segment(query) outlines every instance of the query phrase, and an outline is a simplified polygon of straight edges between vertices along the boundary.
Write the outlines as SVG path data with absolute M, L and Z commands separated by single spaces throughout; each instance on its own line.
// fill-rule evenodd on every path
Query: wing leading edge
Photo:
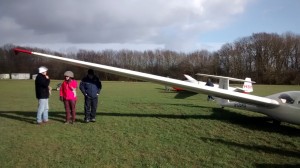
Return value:
M 174 86 L 188 90 L 193 92 L 200 93 L 209 94 L 218 97 L 231 100 L 240 102 L 250 104 L 261 106 L 267 106 L 272 107 L 280 105 L 276 100 L 271 99 L 257 96 L 244 94 L 230 91 L 222 89 L 205 86 L 200 86 L 196 84 L 189 82 L 184 81 L 156 75 L 125 69 L 104 65 L 77 60 L 46 54 L 36 52 L 32 52 L 27 50 L 19 49 L 14 49 L 16 54 L 20 52 L 33 55 L 55 60 L 69 64 L 83 67 L 88 68 L 92 68 L 104 72 L 122 76 L 140 80 L 145 81 L 166 85 Z

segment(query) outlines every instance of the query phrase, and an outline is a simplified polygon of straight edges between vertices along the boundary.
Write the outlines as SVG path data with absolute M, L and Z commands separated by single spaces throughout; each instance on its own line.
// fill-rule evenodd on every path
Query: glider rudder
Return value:
M 23 53 L 32 54 L 32 52 L 28 50 L 16 48 L 13 49 L 16 55 L 21 52 Z

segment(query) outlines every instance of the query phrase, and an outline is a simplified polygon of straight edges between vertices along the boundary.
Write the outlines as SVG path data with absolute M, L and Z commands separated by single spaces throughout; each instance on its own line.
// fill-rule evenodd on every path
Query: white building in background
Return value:
M 0 79 L 10 79 L 10 74 L 0 74 Z
M 11 79 L 30 79 L 30 73 L 11 73 Z

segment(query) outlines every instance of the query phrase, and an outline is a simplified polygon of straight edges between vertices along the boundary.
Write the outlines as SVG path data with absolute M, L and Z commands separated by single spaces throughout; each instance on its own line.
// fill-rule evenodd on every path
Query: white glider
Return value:
M 258 112 L 266 115 L 270 117 L 276 121 L 282 121 L 294 124 L 300 124 L 300 91 L 293 91 L 283 92 L 264 97 L 234 92 L 224 89 L 211 87 L 207 86 L 200 86 L 194 83 L 184 81 L 155 75 L 136 71 L 109 66 L 93 63 L 67 58 L 46 54 L 31 51 L 22 49 L 15 48 L 14 50 L 16 54 L 21 52 L 32 55 L 46 58 L 59 61 L 65 63 L 83 67 L 90 68 L 104 72 L 136 79 L 166 85 L 175 86 L 190 91 L 198 93 L 202 93 L 225 99 L 228 99 L 225 101 L 223 101 L 222 106 L 227 106 L 237 108 L 241 108 L 247 110 Z M 236 102 L 232 102 L 228 100 L 238 101 Z

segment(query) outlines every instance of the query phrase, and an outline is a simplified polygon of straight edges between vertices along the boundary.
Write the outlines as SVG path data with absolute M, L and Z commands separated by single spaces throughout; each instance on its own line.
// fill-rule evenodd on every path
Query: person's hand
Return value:
M 63 101 L 64 100 L 62 95 L 61 97 L 60 95 L 60 101 Z
M 86 94 L 85 93 L 85 97 L 89 99 L 91 99 L 91 97 Z
M 47 75 L 44 76 L 48 79 L 49 79 L 49 76 Z

